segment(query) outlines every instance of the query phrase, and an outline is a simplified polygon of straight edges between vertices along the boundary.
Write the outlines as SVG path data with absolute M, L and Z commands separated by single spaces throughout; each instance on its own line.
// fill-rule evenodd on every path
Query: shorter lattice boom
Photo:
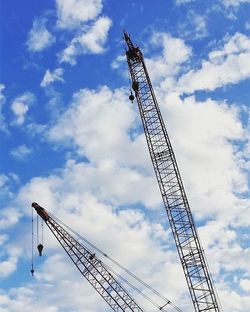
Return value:
M 142 308 L 140 307 L 128 293 L 118 282 L 107 269 L 102 261 L 100 260 L 84 246 L 80 243 L 71 235 L 55 220 L 52 217 L 47 211 L 36 203 L 32 203 L 32 207 L 34 207 L 38 214 L 45 222 L 58 241 L 69 256 L 70 258 L 81 273 L 110 306 L 115 312 L 143 312 Z

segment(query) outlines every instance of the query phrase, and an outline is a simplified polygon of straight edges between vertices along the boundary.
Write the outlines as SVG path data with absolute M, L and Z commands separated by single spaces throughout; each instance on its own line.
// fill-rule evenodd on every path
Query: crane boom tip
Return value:
M 37 203 L 35 202 L 34 201 L 31 205 L 36 211 L 41 218 L 45 221 L 48 221 L 49 219 L 49 215 L 46 210 Z

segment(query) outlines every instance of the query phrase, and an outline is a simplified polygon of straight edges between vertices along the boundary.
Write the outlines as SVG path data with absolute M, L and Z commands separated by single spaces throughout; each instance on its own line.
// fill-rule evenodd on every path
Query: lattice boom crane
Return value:
M 36 203 L 32 203 L 32 207 L 35 208 L 37 213 L 44 221 L 68 255 L 80 272 L 110 306 L 115 312 L 143 312 L 143 310 L 113 276 L 102 262 L 82 244 L 80 243 L 71 235 L 53 218 L 49 212 Z
M 151 158 L 158 183 L 172 231 L 192 300 L 196 312 L 208 311 L 211 312 L 217 312 L 221 311 L 218 304 L 218 299 L 216 298 L 215 291 L 205 258 L 193 219 L 173 150 L 165 126 L 152 86 L 147 70 L 142 53 L 139 48 L 134 46 L 128 34 L 125 31 L 124 38 L 127 45 L 126 57 L 132 81 L 132 89 L 134 90 Z M 133 100 L 132 93 L 129 99 Z

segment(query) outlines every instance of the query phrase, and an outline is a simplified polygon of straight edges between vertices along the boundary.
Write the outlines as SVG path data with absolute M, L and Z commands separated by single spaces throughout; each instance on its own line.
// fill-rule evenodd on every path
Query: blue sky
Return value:
M 124 53 L 123 29 L 131 34 L 133 42 L 141 48 L 174 149 L 188 197 L 224 312 L 246 312 L 250 310 L 250 200 L 249 193 L 250 145 L 249 141 L 250 15 L 250 0 L 215 0 L 207 1 L 191 0 L 147 1 L 81 0 L 21 1 L 1 1 L 0 74 L 0 134 L 1 142 L 0 165 L 1 204 L 0 215 L 0 312 L 31 311 L 64 312 L 93 311 L 110 311 L 105 303 L 79 275 L 49 231 L 44 232 L 44 258 L 35 257 L 35 277 L 30 277 L 31 241 L 31 202 L 36 201 L 124 265 L 186 312 L 193 310 L 156 183 L 136 105 L 128 100 L 130 89 L 127 66 Z M 138 301 L 149 311 L 155 310 L 135 294 Z

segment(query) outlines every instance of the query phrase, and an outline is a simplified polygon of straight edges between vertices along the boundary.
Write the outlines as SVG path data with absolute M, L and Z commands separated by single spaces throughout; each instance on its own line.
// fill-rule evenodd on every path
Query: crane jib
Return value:
M 215 294 L 215 288 L 208 267 L 191 212 L 178 167 L 174 153 L 154 92 L 147 70 L 142 53 L 139 48 L 134 46 L 128 34 L 124 32 L 124 38 L 127 45 L 126 56 L 132 82 L 132 89 L 134 90 L 150 155 L 170 225 L 178 253 L 190 293 L 193 304 L 196 312 L 220 312 L 219 302 Z
M 50 214 L 42 207 L 36 203 L 32 203 L 32 207 L 36 210 L 37 214 L 42 218 L 57 240 L 63 248 L 82 275 L 95 289 L 99 294 L 109 305 L 114 311 L 139 312 L 143 312 L 143 310 L 132 297 L 107 268 L 102 261 L 98 259 L 96 255 L 94 254 L 85 246 L 77 240 L 68 232 L 64 228 L 59 221 L 55 220 L 55 217 Z

